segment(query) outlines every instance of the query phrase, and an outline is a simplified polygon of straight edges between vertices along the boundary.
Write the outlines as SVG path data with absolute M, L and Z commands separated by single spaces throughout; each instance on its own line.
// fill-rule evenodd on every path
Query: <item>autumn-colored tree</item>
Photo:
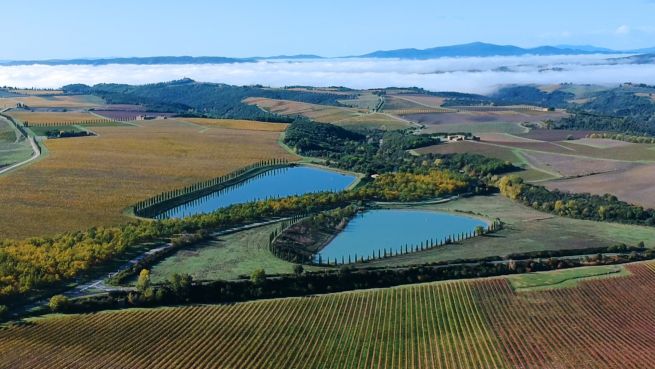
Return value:
M 50 298 L 48 306 L 54 312 L 61 312 L 65 310 L 67 308 L 69 304 L 69 300 L 66 296 L 62 295 L 55 295 Z
M 141 291 L 141 292 L 145 291 L 149 288 L 151 283 L 150 278 L 150 271 L 147 269 L 143 269 L 139 274 L 139 276 L 136 285 L 137 290 Z

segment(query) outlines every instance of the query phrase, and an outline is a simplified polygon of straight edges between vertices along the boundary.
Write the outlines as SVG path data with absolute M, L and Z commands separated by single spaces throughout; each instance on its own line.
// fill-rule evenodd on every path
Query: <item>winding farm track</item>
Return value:
M 40 157 L 42 153 L 41 149 L 36 142 L 34 137 L 24 135 L 22 131 L 16 127 L 15 128 L 15 123 L 11 120 L 6 118 L 4 115 L 0 114 L 0 120 L 4 121 L 8 124 L 16 129 L 17 133 L 17 140 L 18 142 L 19 135 L 23 135 L 30 143 L 33 153 L 31 157 L 23 161 L 9 166 L 4 168 L 0 169 L 0 175 L 1 175 L 24 166 L 32 162 Z M 3 109 L 0 113 L 3 113 L 9 109 Z

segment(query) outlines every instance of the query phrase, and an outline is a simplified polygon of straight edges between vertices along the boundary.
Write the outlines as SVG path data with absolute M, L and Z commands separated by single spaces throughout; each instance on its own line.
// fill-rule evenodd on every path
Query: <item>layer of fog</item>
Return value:
M 538 56 L 445 58 L 426 60 L 368 59 L 337 59 L 282 61 L 262 61 L 254 63 L 184 65 L 104 65 L 98 66 L 76 65 L 48 66 L 44 65 L 0 66 L 0 85 L 19 87 L 56 88 L 73 83 L 83 83 L 91 85 L 99 83 L 117 83 L 140 84 L 167 81 L 188 77 L 198 81 L 245 85 L 258 84 L 275 87 L 294 85 L 329 86 L 344 86 L 354 88 L 404 87 L 415 86 L 435 91 L 456 91 L 480 93 L 487 93 L 501 85 L 536 83 L 540 84 L 561 83 L 617 84 L 624 82 L 633 82 L 655 84 L 655 65 L 616 64 L 606 60 L 612 57 L 607 55 L 587 55 L 583 56 Z

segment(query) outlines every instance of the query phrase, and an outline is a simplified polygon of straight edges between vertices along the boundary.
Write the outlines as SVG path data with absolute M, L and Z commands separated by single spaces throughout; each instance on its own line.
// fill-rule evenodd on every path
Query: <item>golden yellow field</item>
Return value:
M 274 123 L 262 122 L 247 120 L 218 119 L 202 118 L 176 118 L 177 120 L 205 126 L 231 129 L 235 129 L 259 131 L 280 132 L 284 131 L 288 126 L 288 124 L 280 123 Z
M 7 114 L 23 122 L 28 122 L 31 124 L 56 123 L 74 123 L 92 120 L 100 120 L 98 117 L 86 112 L 36 112 L 14 111 L 7 112 Z
M 281 100 L 265 98 L 249 98 L 244 100 L 245 103 L 255 105 L 271 112 L 283 115 L 302 115 L 320 122 L 327 123 L 331 123 L 345 119 L 358 117 L 366 111 L 352 108 L 338 107 L 300 102 L 287 100 Z
M 105 105 L 102 99 L 98 97 L 86 95 L 76 95 L 72 96 L 68 95 L 63 95 L 61 96 L 53 96 L 45 97 L 35 96 L 11 98 L 0 98 L 0 108 L 11 108 L 15 107 L 17 103 L 21 103 L 33 108 L 77 108 L 81 109 L 88 108 L 97 108 Z
M 276 132 L 214 128 L 208 130 L 172 120 L 146 122 L 140 127 L 101 127 L 93 128 L 100 136 L 49 140 L 45 142 L 49 153 L 44 159 L 8 175 L 0 176 L 0 238 L 19 238 L 121 223 L 129 220 L 121 212 L 135 202 L 163 191 L 177 188 L 221 175 L 248 164 L 268 158 L 294 158 L 276 144 L 280 134 Z
M 368 114 L 368 109 L 361 109 L 313 104 L 294 101 L 270 99 L 268 98 L 249 98 L 244 100 L 244 103 L 256 105 L 261 108 L 276 114 L 294 116 L 301 115 L 318 122 L 327 123 L 343 126 L 354 126 L 387 128 L 391 129 L 404 128 L 408 127 L 409 123 L 400 119 L 385 114 L 377 113 Z

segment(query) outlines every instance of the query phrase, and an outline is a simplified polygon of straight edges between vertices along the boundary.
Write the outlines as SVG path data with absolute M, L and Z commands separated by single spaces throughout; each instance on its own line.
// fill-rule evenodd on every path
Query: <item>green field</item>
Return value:
M 355 108 L 371 110 L 375 109 L 378 104 L 380 100 L 380 97 L 374 94 L 370 93 L 365 93 L 358 95 L 357 99 L 351 99 L 339 100 L 339 103 L 343 104 L 343 105 Z
M 219 239 L 200 244 L 196 246 L 179 251 L 155 266 L 151 270 L 151 278 L 156 283 L 163 282 L 174 273 L 187 273 L 193 276 L 195 280 L 237 279 L 241 276 L 248 277 L 254 270 L 262 268 L 269 274 L 285 274 L 292 273 L 293 264 L 272 255 L 268 249 L 268 241 L 270 233 L 274 230 L 279 228 L 279 224 L 274 224 L 219 237 Z
M 345 128 L 360 129 L 374 129 L 391 130 L 404 129 L 412 126 L 412 124 L 399 118 L 383 113 L 371 113 L 352 118 L 348 118 L 334 122 L 332 123 Z
M 23 138 L 10 122 L 0 116 L 0 168 L 7 166 L 29 159 L 32 155 L 33 152 L 31 146 L 28 141 Z
M 530 273 L 511 276 L 508 279 L 515 290 L 519 292 L 535 291 L 559 288 L 570 288 L 578 285 L 582 281 L 593 279 L 626 276 L 630 275 L 629 271 L 620 265 L 609 265 L 607 266 L 600 266 L 584 267 L 547 272 Z

